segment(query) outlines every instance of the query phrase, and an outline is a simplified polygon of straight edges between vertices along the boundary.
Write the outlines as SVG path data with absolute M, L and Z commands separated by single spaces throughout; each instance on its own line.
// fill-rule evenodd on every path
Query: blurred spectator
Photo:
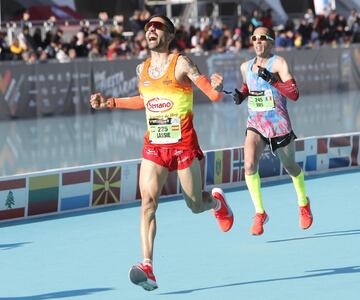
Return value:
M 356 22 L 353 25 L 353 30 L 352 28 L 353 36 L 353 43 L 360 43 L 360 18 L 358 17 Z
M 45 32 L 48 32 L 54 30 L 56 27 L 56 17 L 54 16 L 50 16 L 50 18 L 46 21 L 44 22 L 43 26 L 45 30 Z
M 116 37 L 112 39 L 112 41 L 108 47 L 107 51 L 107 55 L 106 55 L 108 60 L 113 60 L 118 56 L 117 53 L 118 50 L 120 45 L 120 38 L 118 37 Z
M 313 27 L 312 23 L 309 23 L 309 20 L 305 18 L 301 20 L 301 21 L 297 31 L 301 36 L 302 42 L 302 46 L 308 46 L 311 40 L 312 36 Z
M 76 51 L 77 57 L 87 57 L 88 55 L 88 50 L 87 46 L 85 42 L 85 33 L 82 31 L 80 31 L 75 35 L 70 44 L 70 47 L 75 49 Z
M 70 59 L 71 60 L 75 60 L 77 57 L 77 53 L 76 49 L 72 48 L 70 48 L 68 52 L 68 56 Z
M 41 63 L 46 63 L 48 59 L 48 55 L 46 51 L 44 50 L 40 50 L 40 52 L 38 62 Z
M 97 59 L 101 57 L 100 48 L 98 42 L 97 44 L 97 40 L 93 40 L 91 44 L 91 48 L 88 55 L 88 58 L 91 60 Z
M 35 27 L 34 33 L 32 37 L 33 43 L 33 49 L 43 48 L 44 46 L 42 36 L 41 28 L 37 27 L 36 29 Z
M 210 27 L 208 26 L 206 26 L 202 32 L 201 34 L 200 43 L 204 51 L 209 51 L 213 50 L 214 44 L 213 38 L 211 34 Z
M 271 8 L 270 8 L 266 10 L 261 18 L 261 22 L 263 23 L 263 26 L 270 28 L 274 27 L 273 26 L 272 16 L 273 12 Z
M 252 12 L 252 15 L 250 20 L 251 28 L 251 32 L 252 32 L 258 27 L 263 26 L 263 22 L 261 21 L 261 17 L 260 12 L 256 9 L 255 8 Z
M 7 60 L 11 59 L 11 53 L 10 53 L 8 45 L 6 39 L 7 34 L 6 32 L 1 30 L 0 33 L 0 59 L 3 60 Z
M 69 45 L 67 44 L 62 44 L 56 52 L 56 59 L 61 63 L 67 63 L 71 61 L 71 60 L 68 54 L 69 49 Z
M 277 36 L 275 40 L 275 47 L 277 51 L 281 51 L 286 50 L 294 46 L 294 35 L 292 31 L 291 30 L 287 30 L 283 29 L 279 31 Z
M 51 35 L 51 40 L 49 44 L 48 44 L 44 50 L 46 51 L 47 55 L 48 58 L 51 59 L 56 58 L 57 51 L 59 50 L 62 44 L 61 41 L 60 37 L 57 35 Z
M 144 27 L 151 15 L 149 11 L 145 10 L 142 10 L 140 14 L 140 16 L 139 20 L 142 30 Z
M 19 34 L 18 38 L 21 45 L 26 49 L 36 49 L 36 46 L 33 38 L 30 34 L 30 32 L 29 27 L 25 26 L 24 26 L 21 33 Z
M 241 40 L 237 39 L 238 40 L 235 40 L 233 44 L 229 47 L 229 51 L 232 53 L 240 53 L 241 49 L 242 49 L 242 45 Z
M 143 26 L 144 26 L 143 22 L 141 20 L 141 11 L 137 10 L 135 10 L 133 14 L 130 18 L 129 20 L 131 31 L 135 33 L 135 34 L 140 31 L 143 30 Z
M 99 23 L 100 26 L 104 26 L 108 24 L 109 20 L 109 18 L 108 13 L 103 11 L 104 12 L 100 12 L 98 15 Z
M 37 59 L 37 55 L 36 54 L 33 50 L 28 50 L 30 51 L 23 51 L 22 54 L 22 60 L 27 64 L 32 64 L 36 63 Z
M 133 55 L 141 59 L 146 57 L 148 54 L 147 45 L 145 37 L 145 32 L 143 31 L 138 31 L 135 36 L 133 42 L 133 47 L 132 52 L 133 50 Z
M 174 39 L 171 45 L 170 44 L 170 49 L 176 49 L 181 52 L 184 51 L 189 48 L 187 33 L 184 26 L 182 25 L 180 25 L 176 30 Z
M 307 22 L 308 23 L 313 24 L 315 21 L 315 16 L 312 9 L 309 8 L 306 13 L 305 12 L 304 18 Z
M 25 27 L 30 28 L 32 27 L 32 24 L 30 20 L 30 15 L 29 11 L 24 11 L 26 12 L 23 12 L 21 21 L 20 22 L 20 27 L 23 28 Z
M 122 37 L 122 35 L 124 31 L 124 16 L 122 15 L 115 15 L 113 18 L 113 25 L 111 29 L 111 34 L 110 32 L 111 37 L 118 37 L 118 38 Z
M 18 60 L 22 59 L 22 53 L 27 50 L 20 44 L 18 37 L 14 37 L 12 43 L 10 47 L 10 51 L 12 55 L 13 60 Z
M 252 30 L 252 27 L 247 16 L 246 15 L 242 15 L 241 18 L 241 43 L 243 48 L 249 48 L 250 44 L 250 36 L 252 33 L 251 28 Z
M 350 31 L 352 31 L 355 23 L 357 22 L 358 17 L 359 17 L 356 9 L 352 9 L 350 14 L 347 20 L 347 25 Z
M 199 44 L 200 46 L 201 32 L 200 28 L 196 28 L 198 29 L 195 29 L 195 33 L 194 34 L 191 38 L 190 40 L 191 44 L 191 47 L 194 48 L 198 46 Z

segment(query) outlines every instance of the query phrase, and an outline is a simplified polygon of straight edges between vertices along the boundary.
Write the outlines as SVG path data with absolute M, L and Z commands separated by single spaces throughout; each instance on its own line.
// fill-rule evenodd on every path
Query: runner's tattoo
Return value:
M 189 57 L 185 56 L 181 56 L 182 59 L 181 62 L 184 66 L 185 72 L 186 72 L 189 79 L 194 82 L 197 78 L 201 75 L 199 70 L 197 66 Z

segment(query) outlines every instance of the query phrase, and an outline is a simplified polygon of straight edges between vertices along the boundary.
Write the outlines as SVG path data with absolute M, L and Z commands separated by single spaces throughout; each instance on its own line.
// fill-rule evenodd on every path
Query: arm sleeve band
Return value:
M 125 109 L 140 110 L 144 108 L 144 100 L 139 96 L 133 96 L 135 97 L 115 98 L 111 98 L 107 99 L 107 107 L 110 109 L 116 108 L 121 109 Z
M 214 102 L 220 101 L 223 97 L 223 93 L 221 92 L 216 91 L 211 85 L 210 81 L 207 79 L 205 75 L 200 75 L 196 80 L 194 83 L 211 101 L 216 101 Z
M 243 95 L 245 99 L 249 94 L 249 91 L 248 87 L 246 83 L 242 83 L 242 85 L 240 89 L 240 91 Z
M 294 79 L 290 79 L 285 82 L 278 81 L 273 84 L 273 85 L 280 93 L 282 95 L 292 100 L 296 101 L 299 97 L 299 92 L 298 88 Z

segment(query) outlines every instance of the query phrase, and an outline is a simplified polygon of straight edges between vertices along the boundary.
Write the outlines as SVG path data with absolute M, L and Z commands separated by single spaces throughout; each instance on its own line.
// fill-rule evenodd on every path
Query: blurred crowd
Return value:
M 30 63 L 46 62 L 51 59 L 61 62 L 69 62 L 75 59 L 81 58 L 110 60 L 117 59 L 138 58 L 142 59 L 148 55 L 145 37 L 144 26 L 150 15 L 149 11 L 137 11 L 126 21 L 122 15 L 115 15 L 110 19 L 106 12 L 100 12 L 97 20 L 92 22 L 84 20 L 77 26 L 74 32 L 74 26 L 58 23 L 56 19 L 52 17 L 40 26 L 36 26 L 31 22 L 29 13 L 25 12 L 21 21 L 16 24 L 11 24 L 0 31 L 0 60 L 20 60 Z M 348 16 L 340 15 L 334 10 L 325 15 L 315 15 L 310 8 L 300 20 L 289 20 L 284 24 L 274 24 L 271 9 L 265 11 L 255 10 L 249 15 L 242 15 L 236 27 L 232 28 L 219 21 L 212 21 L 208 18 L 201 19 L 198 26 L 175 22 L 177 30 L 170 49 L 174 51 L 198 54 L 214 51 L 222 53 L 228 52 L 235 53 L 252 47 L 250 36 L 255 28 L 261 26 L 272 27 L 276 34 L 275 46 L 277 50 L 285 50 L 295 48 L 313 48 L 325 45 L 333 47 L 347 47 L 352 43 L 360 43 L 360 16 L 354 8 Z

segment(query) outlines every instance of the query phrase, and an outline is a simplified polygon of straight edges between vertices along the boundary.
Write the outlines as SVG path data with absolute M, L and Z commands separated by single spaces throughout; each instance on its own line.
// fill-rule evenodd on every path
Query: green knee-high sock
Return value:
M 305 206 L 307 203 L 306 191 L 304 179 L 304 173 L 301 169 L 301 171 L 299 175 L 295 177 L 291 176 L 296 192 L 298 199 L 298 205 L 301 206 Z
M 253 203 L 255 207 L 256 213 L 264 213 L 264 210 L 262 201 L 262 197 L 260 187 L 261 186 L 259 173 L 257 171 L 255 174 L 251 175 L 245 175 L 245 177 L 246 183 L 252 199 Z

